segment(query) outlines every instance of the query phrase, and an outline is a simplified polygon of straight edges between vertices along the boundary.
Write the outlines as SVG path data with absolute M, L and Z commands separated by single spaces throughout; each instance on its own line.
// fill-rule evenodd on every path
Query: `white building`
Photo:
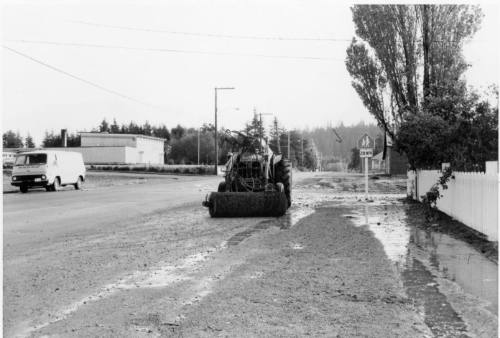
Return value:
M 383 158 L 383 152 L 381 152 L 372 157 L 372 169 L 375 170 L 385 170 L 385 161 Z
M 13 151 L 5 151 L 4 149 L 2 156 L 2 160 L 4 165 L 9 164 L 13 164 L 15 160 L 15 155 L 17 154 Z
M 77 151 L 82 153 L 85 164 L 164 164 L 164 145 L 165 139 L 143 135 L 127 134 L 93 133 L 94 132 L 81 132 L 81 147 L 64 148 L 64 150 L 71 151 Z

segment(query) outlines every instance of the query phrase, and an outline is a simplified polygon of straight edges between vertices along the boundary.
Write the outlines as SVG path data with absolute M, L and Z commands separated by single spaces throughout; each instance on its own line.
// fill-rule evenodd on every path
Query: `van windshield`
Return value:
M 15 165 L 25 165 L 42 164 L 46 164 L 47 162 L 47 154 L 30 154 L 26 155 L 19 155 L 17 156 L 15 161 Z

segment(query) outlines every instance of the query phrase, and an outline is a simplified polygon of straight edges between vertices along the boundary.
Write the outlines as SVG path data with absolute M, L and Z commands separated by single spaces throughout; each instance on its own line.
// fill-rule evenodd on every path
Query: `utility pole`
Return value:
M 232 87 L 216 87 L 214 88 L 215 94 L 215 162 L 214 166 L 215 170 L 215 175 L 219 174 L 218 173 L 218 145 L 217 116 L 217 91 L 220 90 L 233 90 L 236 88 Z
M 274 123 L 275 131 L 276 135 L 277 149 L 278 154 L 281 154 L 280 141 L 280 137 L 278 127 L 278 121 L 276 117 L 275 116 Z
M 303 168 L 304 164 L 304 156 L 303 141 L 303 136 L 301 133 L 301 165 Z
M 288 159 L 290 162 L 291 164 L 290 151 L 290 131 L 288 131 Z
M 198 128 L 198 132 L 197 147 L 198 145 L 197 150 L 198 150 L 197 153 L 197 164 L 200 165 L 200 128 Z
M 262 113 L 259 113 L 259 135 L 260 137 L 259 142 L 260 151 L 262 154 L 262 133 L 263 135 L 262 126 Z

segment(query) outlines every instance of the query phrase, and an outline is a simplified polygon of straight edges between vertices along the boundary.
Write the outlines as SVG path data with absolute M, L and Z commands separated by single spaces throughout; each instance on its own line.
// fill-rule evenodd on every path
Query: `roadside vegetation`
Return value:
M 484 170 L 484 162 L 498 158 L 498 87 L 493 85 L 483 93 L 467 86 L 464 73 L 469 66 L 462 53 L 463 46 L 472 38 L 480 26 L 483 15 L 479 6 L 461 5 L 356 5 L 351 8 L 356 30 L 356 34 L 347 50 L 346 67 L 352 78 L 352 84 L 370 113 L 374 116 L 380 126 L 394 142 L 397 149 L 407 155 L 411 169 L 432 169 L 441 168 L 441 163 L 448 162 L 453 170 Z
M 104 164 L 102 165 L 88 165 L 86 166 L 88 170 L 103 171 L 133 172 L 163 173 L 168 174 L 181 174 L 204 175 L 213 175 L 214 171 L 214 167 L 211 165 L 153 165 L 134 165 L 112 164 Z
M 496 161 L 498 157 L 498 87 L 495 83 L 482 93 L 467 86 L 464 74 L 469 66 L 462 53 L 463 46 L 471 39 L 480 27 L 483 14 L 479 6 L 463 5 L 356 5 L 351 8 L 356 30 L 356 34 L 347 50 L 346 67 L 352 78 L 352 84 L 366 107 L 387 135 L 393 140 L 397 150 L 407 156 L 410 169 L 441 169 L 442 163 L 449 163 L 449 168 L 443 172 L 439 180 L 422 198 L 430 211 L 434 210 L 441 191 L 447 188 L 448 181 L 453 178 L 452 171 L 485 171 L 485 161 Z

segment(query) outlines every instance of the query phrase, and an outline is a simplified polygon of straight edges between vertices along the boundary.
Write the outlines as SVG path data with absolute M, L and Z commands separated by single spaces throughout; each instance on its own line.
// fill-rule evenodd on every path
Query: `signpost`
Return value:
M 365 133 L 358 141 L 358 147 L 360 151 L 360 158 L 364 158 L 365 176 L 365 199 L 368 199 L 368 159 L 372 157 L 373 156 L 374 140 L 369 135 Z

